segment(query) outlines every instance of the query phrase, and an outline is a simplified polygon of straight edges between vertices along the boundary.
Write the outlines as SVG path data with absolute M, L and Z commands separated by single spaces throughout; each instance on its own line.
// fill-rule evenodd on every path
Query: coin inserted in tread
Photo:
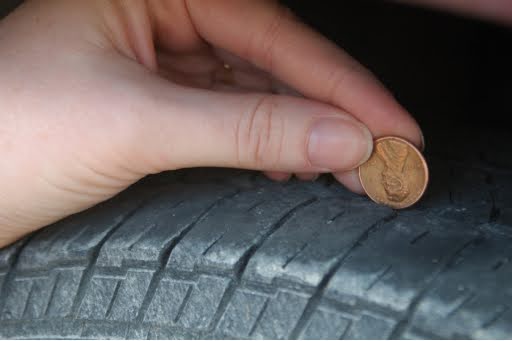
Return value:
M 420 151 L 413 145 L 409 142 L 399 137 L 382 137 L 374 141 L 374 150 L 368 161 L 359 167 L 359 178 L 366 193 L 371 199 L 377 203 L 386 205 L 396 209 L 400 209 L 408 207 L 414 204 L 421 198 L 424 193 L 428 183 L 429 174 L 427 164 Z

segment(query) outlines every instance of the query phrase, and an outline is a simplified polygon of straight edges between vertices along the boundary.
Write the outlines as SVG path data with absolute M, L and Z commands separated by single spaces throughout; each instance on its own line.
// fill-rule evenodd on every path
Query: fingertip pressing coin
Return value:
M 429 175 L 427 163 L 419 150 L 413 144 L 399 137 L 390 136 L 376 139 L 374 142 L 374 148 L 372 154 L 368 160 L 359 167 L 359 177 L 363 188 L 370 199 L 377 203 L 385 205 L 395 209 L 402 209 L 410 206 L 414 204 L 421 198 L 425 191 L 428 183 Z

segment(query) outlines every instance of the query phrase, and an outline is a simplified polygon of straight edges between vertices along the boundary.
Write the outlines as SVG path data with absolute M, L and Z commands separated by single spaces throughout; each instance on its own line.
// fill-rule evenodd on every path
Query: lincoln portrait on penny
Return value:
M 382 184 L 386 192 L 388 199 L 394 202 L 402 202 L 409 194 L 409 189 L 406 182 L 406 178 L 403 173 L 408 154 L 408 149 L 405 145 L 392 141 L 387 141 L 386 143 L 378 144 L 376 145 L 377 154 L 384 163 L 384 169 L 382 173 Z

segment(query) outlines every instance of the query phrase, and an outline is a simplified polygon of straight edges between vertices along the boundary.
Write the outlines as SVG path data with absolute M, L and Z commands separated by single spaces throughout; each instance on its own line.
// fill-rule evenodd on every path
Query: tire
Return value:
M 314 183 L 290 182 L 286 184 L 274 183 L 253 172 L 203 169 L 166 173 L 145 179 L 106 203 L 58 222 L 0 251 L 0 338 L 373 338 L 512 338 L 512 204 L 512 164 L 506 136 L 494 133 L 465 139 L 437 138 L 428 156 L 433 180 L 424 199 L 411 209 L 395 211 L 348 192 L 327 176 Z

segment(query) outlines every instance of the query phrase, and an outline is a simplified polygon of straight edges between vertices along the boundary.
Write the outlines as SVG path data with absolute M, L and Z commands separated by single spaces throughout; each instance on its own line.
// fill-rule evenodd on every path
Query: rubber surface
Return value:
M 430 146 L 428 158 L 431 167 L 432 183 L 424 199 L 410 210 L 396 211 L 376 205 L 365 198 L 350 193 L 326 176 L 314 183 L 275 184 L 252 172 L 217 170 L 194 170 L 169 173 L 147 178 L 112 200 L 46 228 L 0 251 L 0 338 L 387 338 L 510 338 L 512 334 L 512 176 L 512 160 L 506 136 L 490 134 L 471 139 L 445 140 Z

